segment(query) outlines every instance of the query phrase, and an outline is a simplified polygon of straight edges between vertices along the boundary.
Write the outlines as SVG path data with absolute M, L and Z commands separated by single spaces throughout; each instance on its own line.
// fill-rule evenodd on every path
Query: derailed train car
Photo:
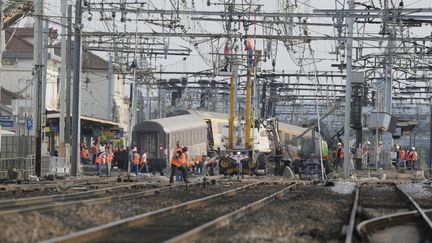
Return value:
M 192 111 L 188 111 L 189 114 L 141 122 L 134 127 L 133 132 L 133 143 L 138 147 L 140 154 L 144 148 L 148 150 L 148 160 L 150 171 L 162 171 L 169 166 L 170 160 L 178 140 L 184 146 L 188 146 L 189 150 L 189 156 L 195 156 L 196 154 L 207 155 L 213 155 L 219 152 L 223 153 L 226 148 L 224 144 L 228 136 L 227 120 L 228 114 L 217 113 L 213 112 Z M 284 123 L 279 123 L 278 131 L 282 145 L 284 149 L 283 156 L 291 168 L 297 173 L 301 173 L 308 168 L 303 165 L 315 158 L 317 153 L 313 154 L 316 150 L 308 148 L 314 145 L 312 137 L 319 138 L 319 134 L 311 131 L 302 134 L 308 129 L 301 127 Z M 327 158 L 326 142 L 322 141 L 322 155 L 325 161 Z M 260 129 L 260 132 L 255 134 L 255 138 L 259 133 L 261 139 L 268 137 L 266 129 Z M 263 150 L 261 154 L 270 154 L 270 150 Z M 303 134 L 301 139 L 296 138 Z M 262 140 L 258 141 L 256 143 L 261 144 Z M 262 157 L 257 154 L 256 158 Z M 267 155 L 263 158 L 269 158 Z
M 183 146 L 187 146 L 189 150 L 189 155 L 193 156 L 198 153 L 203 155 L 207 153 L 208 141 L 207 124 L 201 117 L 194 115 L 182 115 L 171 117 L 146 121 L 136 124 L 133 130 L 132 137 L 133 141 L 141 154 L 145 148 L 148 153 L 148 162 L 150 171 L 156 171 L 161 172 L 169 166 L 172 155 L 177 142 L 179 142 Z

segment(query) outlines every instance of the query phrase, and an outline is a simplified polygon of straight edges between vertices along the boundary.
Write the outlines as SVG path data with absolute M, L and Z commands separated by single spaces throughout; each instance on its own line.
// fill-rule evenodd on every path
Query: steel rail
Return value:
M 108 193 L 107 192 L 119 189 L 136 187 L 137 186 L 143 186 L 149 183 L 139 182 L 141 183 L 137 183 L 131 184 L 104 188 L 93 190 L 82 192 L 66 194 L 58 195 L 59 194 L 54 195 L 40 196 L 27 198 L 11 199 L 4 200 L 0 201 L 0 210 L 30 206 L 46 203 L 53 203 L 57 201 L 64 201 L 77 199 L 84 198 L 89 196 L 95 196 Z
M 0 216 L 4 216 L 8 215 L 33 211 L 39 211 L 37 212 L 47 211 L 55 209 L 59 209 L 68 207 L 73 206 L 81 205 L 85 206 L 97 204 L 107 203 L 118 200 L 137 198 L 153 195 L 166 191 L 170 190 L 183 185 L 170 185 L 170 186 L 148 190 L 140 192 L 119 195 L 107 197 L 90 199 L 84 200 L 80 200 L 64 202 L 53 202 L 52 204 L 44 205 L 40 205 L 23 208 L 0 211 Z M 195 183 L 191 185 L 200 185 Z
M 48 240 L 42 242 L 48 243 L 55 242 L 69 242 L 73 243 L 84 242 L 93 242 L 105 239 L 110 236 L 127 229 L 138 226 L 154 222 L 160 218 L 180 212 L 181 210 L 194 208 L 208 204 L 212 200 L 224 196 L 231 196 L 235 195 L 239 192 L 252 187 L 265 184 L 264 182 L 256 182 L 238 188 L 216 194 L 202 198 L 189 201 L 175 205 L 131 217 L 85 230 L 76 232 L 71 234 Z
M 401 189 L 399 185 L 396 185 L 397 190 L 411 203 L 421 217 L 422 219 L 426 224 L 427 228 L 431 235 L 432 235 L 432 222 L 430 218 L 428 217 L 424 211 L 413 198 Z
M 362 222 L 357 225 L 356 229 L 361 239 L 367 239 L 367 236 L 373 233 L 377 230 L 387 228 L 393 226 L 398 225 L 416 220 L 420 217 L 417 210 L 407 212 L 402 212 L 370 219 Z M 427 209 L 429 210 L 424 210 L 425 213 L 432 213 L 432 209 Z
M 293 187 L 299 184 L 298 183 L 294 183 L 281 190 L 261 199 L 247 205 L 230 213 L 224 215 L 204 224 L 186 232 L 176 237 L 166 241 L 165 242 L 171 243 L 190 242 L 198 239 L 224 226 L 228 225 L 234 221 L 246 215 L 256 211 L 261 208 L 268 204 L 277 198 L 280 197 Z
M 367 220 L 362 222 L 356 226 L 355 224 L 356 216 L 358 210 L 359 204 L 358 206 L 360 186 L 365 183 L 363 183 L 357 186 L 353 206 L 351 211 L 349 223 L 348 227 L 346 231 L 345 243 L 351 243 L 355 232 L 354 230 L 355 228 L 360 237 L 364 239 L 366 234 L 373 232 L 378 228 L 385 228 L 397 224 L 401 220 L 412 219 L 412 217 L 420 217 L 426 224 L 428 229 L 432 234 L 432 224 L 430 219 L 426 214 L 426 212 L 432 212 L 432 209 L 428 210 L 424 210 L 417 204 L 413 198 L 403 191 L 401 189 L 396 183 L 392 182 L 387 183 L 380 183 L 383 184 L 391 184 L 395 186 L 398 193 L 401 193 L 404 198 L 417 210 L 415 211 L 398 213 L 379 217 Z
M 360 185 L 357 185 L 355 194 L 354 201 L 351 212 L 349 222 L 348 227 L 346 232 L 345 243 L 351 243 L 353 237 L 355 225 L 355 218 L 358 209 L 359 193 L 360 189 Z
M 8 192 L 23 191 L 35 189 L 39 189 L 43 188 L 42 190 L 38 190 L 38 191 L 42 191 L 43 189 L 47 189 L 56 188 L 58 184 L 59 183 L 47 183 L 43 184 L 29 183 L 31 184 L 11 185 L 1 185 L 0 188 L 0 193 L 3 192 Z M 75 186 L 81 186 L 89 184 L 89 183 L 94 184 L 100 184 L 113 182 L 117 182 L 117 178 L 110 178 L 112 179 L 107 179 L 91 181 L 89 179 L 73 181 L 66 181 L 71 183 Z

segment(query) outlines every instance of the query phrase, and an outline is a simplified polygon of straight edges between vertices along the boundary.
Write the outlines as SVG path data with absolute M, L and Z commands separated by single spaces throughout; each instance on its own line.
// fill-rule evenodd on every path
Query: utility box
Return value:
M 389 128 L 390 123 L 391 119 L 391 115 L 387 113 L 383 112 L 373 112 L 365 114 L 366 127 L 371 130 L 375 130 L 377 129 L 381 131 L 387 131 Z

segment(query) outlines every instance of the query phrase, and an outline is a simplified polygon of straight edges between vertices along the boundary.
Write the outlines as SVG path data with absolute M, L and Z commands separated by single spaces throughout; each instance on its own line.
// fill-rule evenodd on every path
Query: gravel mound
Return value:
M 356 187 L 356 183 L 347 181 L 337 181 L 333 187 L 332 186 L 331 191 L 341 194 L 352 194 Z
M 413 183 L 409 184 L 404 184 L 399 187 L 404 191 L 413 197 L 418 198 L 432 198 L 432 193 L 430 189 L 425 185 L 420 183 Z

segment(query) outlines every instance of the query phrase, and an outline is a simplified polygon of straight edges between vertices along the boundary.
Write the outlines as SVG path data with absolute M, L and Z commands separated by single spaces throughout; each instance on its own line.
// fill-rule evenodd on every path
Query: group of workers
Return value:
M 395 159 L 395 165 L 397 168 L 402 167 L 413 170 L 413 169 L 417 169 L 420 167 L 417 163 L 418 155 L 415 147 L 411 147 L 410 151 L 408 148 L 409 147 L 403 148 L 398 145 L 395 145 L 394 150 L 396 154 Z
M 182 181 L 188 183 L 187 177 L 189 173 L 199 175 L 203 175 L 204 171 L 204 166 L 207 167 L 210 175 L 214 175 L 214 170 L 213 170 L 216 165 L 215 159 L 206 158 L 200 154 L 196 154 L 193 159 L 189 160 L 188 151 L 188 147 L 180 145 L 180 142 L 177 142 L 171 161 L 171 171 L 170 178 L 169 182 L 173 184 L 175 175 L 177 182 Z
M 118 151 L 127 151 L 128 149 L 121 148 L 118 146 L 111 148 L 113 144 L 106 144 L 105 146 L 101 146 L 95 141 L 89 151 L 86 145 L 83 142 L 80 147 L 80 160 L 82 164 L 86 164 L 89 159 L 90 151 L 92 155 L 91 163 L 96 165 L 96 174 L 100 176 L 102 167 L 104 164 L 106 167 L 106 176 L 110 175 L 113 159 L 114 161 L 114 153 Z M 139 155 L 135 145 L 133 149 L 132 148 L 130 159 L 133 171 L 137 174 L 144 168 L 146 173 L 149 173 L 147 162 L 147 150 L 144 150 L 144 154 Z
M 402 149 L 399 145 L 395 145 L 394 150 L 396 154 L 395 166 L 398 167 L 402 166 L 408 169 L 415 169 L 419 167 L 417 164 L 417 158 L 418 156 L 415 147 L 412 147 L 410 150 L 407 148 Z M 363 145 L 361 149 L 361 159 L 362 163 L 361 164 L 362 168 L 367 168 L 369 163 L 370 153 L 370 149 L 369 147 L 371 143 L 367 140 Z M 335 169 L 337 170 L 343 167 L 344 156 L 344 152 L 342 143 L 338 143 L 334 158 L 335 158 Z M 383 159 L 383 144 L 380 140 L 376 149 L 377 156 L 376 160 L 382 167 Z M 350 150 L 351 153 L 350 158 L 356 158 L 356 149 L 354 145 Z M 351 163 L 351 167 L 354 168 L 353 163 Z
M 148 153 L 146 149 L 143 150 L 143 154 L 141 155 L 140 155 L 136 146 L 134 146 L 134 148 L 132 150 L 132 154 L 130 159 L 132 163 L 133 168 L 132 168 L 136 175 L 138 176 L 138 175 L 142 170 L 143 168 L 145 173 L 149 173 L 149 169 L 147 161 L 148 155 Z
M 92 155 L 92 161 L 96 166 L 96 171 L 97 175 L 101 175 L 101 166 L 104 165 L 106 166 L 106 176 L 110 175 L 112 164 L 114 158 L 114 154 L 113 150 L 109 144 L 106 144 L 102 150 L 99 145 L 96 143 L 94 143 L 91 149 Z M 84 163 L 88 158 L 89 153 L 87 148 L 85 144 L 82 144 L 81 147 L 80 158 L 81 156 L 81 162 Z

